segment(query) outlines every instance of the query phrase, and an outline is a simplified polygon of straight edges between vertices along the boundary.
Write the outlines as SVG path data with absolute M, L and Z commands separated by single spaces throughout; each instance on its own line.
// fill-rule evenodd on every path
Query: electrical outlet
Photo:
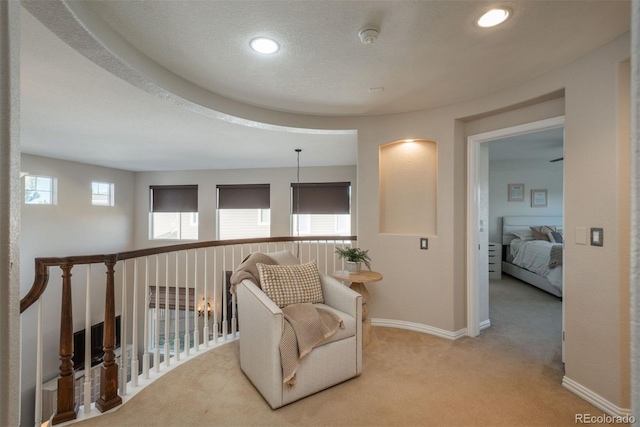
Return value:
M 420 249 L 425 250 L 429 249 L 428 248 L 428 239 L 426 238 L 420 238 Z

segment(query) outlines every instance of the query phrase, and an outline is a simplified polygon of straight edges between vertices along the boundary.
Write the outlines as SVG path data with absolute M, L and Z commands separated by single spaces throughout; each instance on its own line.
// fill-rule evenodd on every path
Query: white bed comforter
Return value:
M 562 267 L 549 268 L 550 255 L 552 246 L 562 245 L 540 240 L 529 240 L 525 241 L 516 238 L 511 241 L 510 248 L 511 255 L 513 259 L 512 263 L 546 278 L 553 285 L 562 290 Z

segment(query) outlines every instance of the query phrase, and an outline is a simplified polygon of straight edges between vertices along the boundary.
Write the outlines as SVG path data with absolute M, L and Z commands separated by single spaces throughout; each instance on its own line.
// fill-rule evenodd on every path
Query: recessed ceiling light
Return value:
M 478 19 L 477 24 L 481 27 L 492 27 L 497 25 L 503 22 L 510 16 L 510 12 L 506 9 L 492 9 L 486 13 Z
M 273 54 L 279 50 L 279 46 L 277 42 L 271 39 L 263 37 L 259 37 L 252 40 L 251 39 L 250 46 L 254 51 L 265 54 Z

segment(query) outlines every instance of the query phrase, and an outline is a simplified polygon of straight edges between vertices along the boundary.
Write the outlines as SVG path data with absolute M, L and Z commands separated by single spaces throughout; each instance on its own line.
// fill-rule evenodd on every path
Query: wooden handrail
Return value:
M 74 266 L 84 264 L 108 263 L 164 253 L 211 247 L 284 242 L 300 242 L 321 240 L 326 241 L 356 241 L 358 236 L 283 236 L 285 237 L 256 238 L 225 240 L 219 240 L 178 244 L 116 253 L 112 254 L 59 257 L 44 257 L 35 259 L 35 278 L 32 286 L 20 303 L 20 312 L 22 313 L 35 303 L 45 291 L 49 281 L 49 267 L 67 265 Z

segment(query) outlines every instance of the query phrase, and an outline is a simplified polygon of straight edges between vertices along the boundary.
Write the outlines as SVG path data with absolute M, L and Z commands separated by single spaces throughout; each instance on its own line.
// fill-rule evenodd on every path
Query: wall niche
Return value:
M 414 139 L 396 141 L 380 146 L 379 151 L 379 172 L 380 180 L 379 184 L 380 204 L 380 233 L 389 234 L 431 236 L 437 235 L 437 143 L 429 140 Z

